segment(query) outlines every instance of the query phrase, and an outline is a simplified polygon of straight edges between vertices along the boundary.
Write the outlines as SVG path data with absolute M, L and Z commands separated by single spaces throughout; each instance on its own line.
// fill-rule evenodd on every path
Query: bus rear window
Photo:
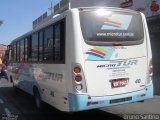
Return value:
M 130 13 L 126 12 L 108 11 L 107 10 L 103 11 L 98 10 L 96 11 L 84 11 L 80 12 L 80 20 L 82 32 L 83 36 L 85 40 L 90 42 L 91 43 L 93 42 L 98 44 L 104 42 L 102 43 L 120 42 L 124 42 L 127 44 L 138 44 L 142 43 L 144 36 L 143 25 L 141 15 L 137 13 L 137 14 Z

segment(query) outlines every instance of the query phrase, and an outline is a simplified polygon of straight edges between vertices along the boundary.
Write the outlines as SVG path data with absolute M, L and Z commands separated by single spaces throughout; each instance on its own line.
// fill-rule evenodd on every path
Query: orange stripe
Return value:
M 103 53 L 107 54 L 108 52 L 105 50 L 99 47 L 94 47 L 94 49 Z
M 101 55 L 105 56 L 106 54 L 96 50 L 92 49 L 89 51 L 95 52 Z

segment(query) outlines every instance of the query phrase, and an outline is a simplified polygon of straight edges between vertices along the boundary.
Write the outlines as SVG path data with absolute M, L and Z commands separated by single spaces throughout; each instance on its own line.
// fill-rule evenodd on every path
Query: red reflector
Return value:
M 64 100 L 68 100 L 65 96 L 64 99 Z
M 81 76 L 76 76 L 75 79 L 76 82 L 80 82 L 81 80 Z
M 99 102 L 92 102 L 90 101 L 86 104 L 91 105 L 99 104 Z
M 98 104 L 98 102 L 92 102 L 92 105 Z
M 92 102 L 89 102 L 86 104 L 91 105 Z

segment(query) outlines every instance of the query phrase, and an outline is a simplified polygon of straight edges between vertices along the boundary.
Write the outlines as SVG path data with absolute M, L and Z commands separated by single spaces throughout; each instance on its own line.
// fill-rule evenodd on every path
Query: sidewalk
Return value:
M 140 102 L 128 104 L 120 105 L 107 108 L 100 109 L 106 111 L 110 113 L 122 115 L 123 114 L 160 114 L 160 96 L 154 96 L 154 98 L 147 100 L 143 101 L 145 102 Z

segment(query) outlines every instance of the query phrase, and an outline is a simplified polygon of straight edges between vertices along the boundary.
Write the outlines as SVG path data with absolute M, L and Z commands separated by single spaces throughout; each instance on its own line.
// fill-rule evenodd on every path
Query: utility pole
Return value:
M 48 8 L 51 12 L 52 15 L 54 11 L 53 10 L 52 1 L 51 3 L 51 7 Z

